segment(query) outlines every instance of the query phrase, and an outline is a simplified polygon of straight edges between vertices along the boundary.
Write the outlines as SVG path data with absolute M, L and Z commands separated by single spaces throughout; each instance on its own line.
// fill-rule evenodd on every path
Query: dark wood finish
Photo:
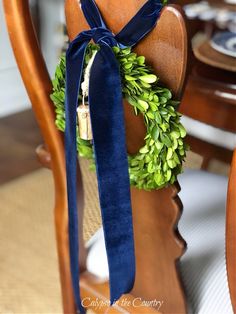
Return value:
M 181 113 L 192 118 L 213 126 L 219 128 L 233 132 L 236 132 L 236 122 L 235 118 L 236 114 L 236 90 L 235 75 L 231 72 L 219 70 L 208 66 L 198 62 L 194 67 L 188 80 L 183 98 L 179 109 Z
M 236 6 L 235 4 L 231 4 L 227 3 L 223 0 L 208 0 L 209 4 L 213 7 L 214 7 L 226 10 L 235 11 L 236 11 Z
M 235 132 L 235 111 L 236 95 L 235 72 L 224 70 L 224 68 L 231 70 L 231 65 L 235 66 L 236 59 L 219 53 L 211 48 L 208 43 L 203 44 L 202 40 L 200 44 L 193 44 L 193 52 L 196 54 L 191 53 L 191 65 L 189 68 L 189 78 L 186 87 L 184 96 L 179 109 L 183 114 L 200 121 L 230 131 Z M 216 146 L 191 136 L 188 139 L 191 149 L 197 153 L 201 153 L 204 158 L 203 165 L 206 170 L 209 162 L 213 158 L 218 159 L 227 163 L 230 163 L 232 156 L 232 151 Z M 217 28 L 214 22 L 207 22 L 196 19 L 187 19 L 187 26 L 189 42 L 198 31 L 204 33 L 208 39 Z M 196 2 L 196 0 L 180 0 L 178 1 L 170 1 L 183 5 Z M 223 0 L 218 1 L 212 0 L 211 3 L 212 6 L 222 4 L 225 9 L 227 5 Z M 228 60 L 229 64 L 227 65 Z
M 231 150 L 209 143 L 205 141 L 192 136 L 188 135 L 186 139 L 186 141 L 191 148 L 191 150 L 202 156 L 204 156 L 203 162 L 201 166 L 202 169 L 207 170 L 209 165 L 210 161 L 214 159 L 230 164 L 232 160 L 233 152 Z
M 227 273 L 230 292 L 231 300 L 234 312 L 236 312 L 236 274 L 235 270 L 236 260 L 236 253 L 235 249 L 236 237 L 236 192 L 235 188 L 236 176 L 236 151 L 235 149 L 232 163 L 228 188 L 227 206 L 226 221 L 226 257 Z
M 176 266 L 177 259 L 183 254 L 185 245 L 178 233 L 176 226 L 181 212 L 181 207 L 178 195 L 178 186 L 171 187 L 151 192 L 142 191 L 132 188 L 132 201 L 137 271 L 135 284 L 131 294 L 147 300 L 159 298 L 164 301 L 161 311 L 165 313 L 186 313 L 185 301 Z M 179 10 L 173 6 L 164 9 L 157 26 L 135 49 L 138 54 L 145 55 L 147 61 L 154 69 L 164 83 L 172 89 L 176 97 L 180 97 L 184 83 L 187 58 L 187 36 L 184 21 Z M 116 34 L 121 29 L 146 1 L 127 0 L 122 2 L 122 15 L 120 14 L 121 8 L 121 2 L 104 0 L 97 0 L 96 2 L 109 28 Z M 142 117 L 135 117 L 130 106 L 125 102 L 125 112 L 127 136 L 127 146 L 129 153 L 136 153 L 143 143 L 145 128 Z M 81 31 L 89 28 L 80 9 L 78 1 L 72 0 L 66 0 L 66 13 L 69 38 L 72 39 Z M 176 30 L 174 35 L 172 29 Z M 113 12 L 112 17 L 109 12 Z
M 17 62 L 32 103 L 47 149 L 41 146 L 36 150 L 43 165 L 51 168 L 54 176 L 56 201 L 55 206 L 55 221 L 63 300 L 65 313 L 74 313 L 74 302 L 69 267 L 68 240 L 68 223 L 66 197 L 65 166 L 62 137 L 55 127 L 54 120 L 54 111 L 49 96 L 51 89 L 51 83 L 44 64 L 32 26 L 27 1 L 4 0 L 5 11 L 9 32 Z M 176 266 L 178 259 L 183 253 L 185 244 L 179 235 L 177 229 L 177 224 L 181 211 L 181 204 L 177 194 L 179 188 L 177 184 L 164 189 L 148 192 L 132 189 L 132 198 L 134 218 L 135 240 L 137 255 L 137 276 L 131 299 L 136 295 L 148 299 L 161 297 L 165 303 L 162 309 L 162 313 L 185 313 L 186 309 L 184 297 Z M 169 7 L 164 8 L 159 24 L 152 32 L 137 48 L 137 52 L 146 56 L 148 63 L 152 65 L 163 82 L 172 89 L 176 97 L 180 97 L 184 83 L 187 57 L 187 38 L 185 26 L 182 14 L 177 7 Z M 109 0 L 97 0 L 98 5 L 103 14 L 108 25 L 116 33 L 132 17 L 145 1 L 128 0 L 124 1 Z M 134 117 L 126 107 L 127 140 L 128 152 L 135 152 L 139 149 L 145 130 L 142 119 Z M 79 31 L 88 28 L 80 10 L 78 0 L 67 0 L 66 5 L 66 13 L 70 38 L 74 37 Z M 83 273 L 81 284 L 82 296 L 88 296 L 99 295 L 100 287 L 94 285 L 94 278 Z M 78 195 L 80 202 L 83 206 L 83 191 L 80 173 L 78 173 L 79 187 Z M 82 256 L 80 260 L 81 269 L 85 269 L 85 253 L 82 249 Z M 135 131 L 139 130 L 139 136 L 136 142 L 136 134 L 127 126 L 135 124 Z M 137 313 L 137 309 L 132 307 L 128 309 L 130 313 Z M 157 312 L 153 309 L 143 309 L 145 313 Z M 144 238 L 150 242 L 148 246 L 144 247 Z M 80 245 L 83 250 L 82 237 L 80 233 Z M 79 207 L 80 215 L 84 212 Z M 151 284 L 146 284 L 150 278 Z M 114 313 L 113 307 L 109 312 Z M 144 254 L 140 253 L 145 249 Z M 156 265 L 162 268 L 157 269 Z M 109 12 L 113 12 L 112 17 Z M 91 287 L 95 287 L 93 291 Z
M 206 65 L 200 62 L 196 62 L 190 75 L 186 87 L 185 92 L 180 105 L 179 110 L 181 113 L 189 117 L 220 129 L 232 132 L 236 132 L 236 122 L 235 118 L 236 114 L 236 90 L 235 77 L 234 73 L 217 69 Z M 232 155 L 232 151 L 226 149 L 203 141 L 197 138 L 194 140 L 192 136 L 188 141 L 192 150 L 203 155 L 206 165 L 210 159 L 215 158 L 225 162 L 230 163 Z
M 193 51 L 196 58 L 204 63 L 205 63 L 214 67 L 229 71 L 236 72 L 236 58 L 223 54 L 219 52 L 212 48 L 208 38 L 201 43 L 193 48 Z

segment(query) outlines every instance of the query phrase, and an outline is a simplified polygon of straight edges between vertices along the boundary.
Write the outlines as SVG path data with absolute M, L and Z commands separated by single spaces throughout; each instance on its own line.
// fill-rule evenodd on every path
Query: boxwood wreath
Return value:
M 122 82 L 122 88 L 123 96 L 133 108 L 135 116 L 142 113 L 147 130 L 145 138 L 145 144 L 136 155 L 128 155 L 130 182 L 131 185 L 140 189 L 149 190 L 158 189 L 175 182 L 178 174 L 182 173 L 182 163 L 186 155 L 187 145 L 183 142 L 187 132 L 180 121 L 181 114 L 177 112 L 178 101 L 173 100 L 171 92 L 168 88 L 161 86 L 159 79 L 145 63 L 145 57 L 132 52 L 131 48 L 121 49 L 118 47 L 112 47 L 120 66 L 120 70 Z M 59 130 L 65 131 L 65 110 L 64 106 L 65 96 L 65 56 L 63 55 L 60 60 L 55 73 L 55 77 L 52 82 L 53 84 L 53 91 L 51 98 L 55 105 L 56 119 L 55 123 Z M 90 168 L 95 169 L 93 142 L 81 139 L 79 135 L 77 126 L 77 147 L 79 156 L 87 158 L 91 161 Z M 87 48 L 84 65 L 84 72 L 90 60 L 100 46 L 90 43 Z M 78 104 L 81 103 L 82 98 L 80 94 L 78 100 Z

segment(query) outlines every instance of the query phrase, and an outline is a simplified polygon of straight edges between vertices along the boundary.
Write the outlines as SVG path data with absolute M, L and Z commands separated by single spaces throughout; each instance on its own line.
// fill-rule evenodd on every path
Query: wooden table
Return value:
M 219 52 L 212 48 L 210 44 L 209 39 L 206 39 L 201 42 L 193 46 L 193 51 L 196 58 L 200 61 L 208 65 L 225 70 L 233 72 L 236 72 L 236 58 L 229 56 L 226 55 Z
M 208 0 L 209 5 L 213 6 L 211 7 L 216 7 L 222 9 L 230 10 L 232 11 L 236 11 L 236 5 L 234 4 L 230 4 L 226 2 L 223 0 Z

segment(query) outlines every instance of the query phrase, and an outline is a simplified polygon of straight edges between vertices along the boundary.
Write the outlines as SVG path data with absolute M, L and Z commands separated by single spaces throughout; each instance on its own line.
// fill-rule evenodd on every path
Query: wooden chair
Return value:
M 217 68 L 213 58 L 211 66 L 200 61 L 203 58 L 198 56 L 205 45 L 200 38 L 199 34 L 204 34 L 206 38 L 211 37 L 215 31 L 221 31 L 214 22 L 208 22 L 197 19 L 186 19 L 189 43 L 195 37 L 191 54 L 191 61 L 189 65 L 189 74 L 184 95 L 179 109 L 182 114 L 187 117 L 184 121 L 186 125 L 188 133 L 187 140 L 192 150 L 202 155 L 203 157 L 202 169 L 207 169 L 213 159 L 215 159 L 230 164 L 231 162 L 236 141 L 235 137 L 236 127 L 236 123 L 234 119 L 235 113 L 236 94 L 235 73 Z M 196 3 L 196 0 L 177 0 L 171 2 L 183 6 L 187 4 Z M 207 128 L 207 124 L 229 132 L 227 133 L 216 131 L 212 128 Z M 200 39 L 200 43 L 196 43 L 196 38 Z M 199 121 L 199 123 L 194 122 Z
M 55 185 L 55 221 L 63 301 L 65 313 L 73 313 L 74 305 L 69 266 L 67 226 L 68 222 L 67 213 L 64 156 L 62 135 L 54 126 L 54 109 L 49 97 L 51 90 L 51 83 L 33 30 L 27 1 L 21 1 L 4 1 L 5 11 L 12 44 L 22 77 L 28 92 L 41 130 L 44 138 L 47 151 L 40 147 L 37 151 L 42 164 L 51 167 L 53 173 Z M 181 312 L 185 311 L 185 302 L 175 263 L 184 250 L 184 243 L 179 237 L 175 229 L 175 225 L 180 215 L 180 208 L 172 198 L 177 198 L 178 186 L 172 186 L 164 190 L 149 193 L 132 189 L 132 200 L 134 215 L 135 241 L 137 260 L 137 274 L 136 283 L 132 295 L 141 295 L 145 298 L 150 299 L 157 295 L 165 301 L 169 296 L 169 291 L 173 291 L 174 295 L 168 305 L 166 301 L 165 312 L 170 312 L 174 308 Z M 174 92 L 178 98 L 183 88 L 185 75 L 187 56 L 186 30 L 181 13 L 174 7 L 166 7 L 156 29 L 137 47 L 137 52 L 146 56 L 149 63 L 155 68 L 162 79 Z M 122 2 L 122 15 L 120 14 L 121 3 L 116 1 L 101 1 L 96 1 L 109 27 L 116 33 L 132 17 L 145 1 L 135 1 L 131 0 Z M 142 144 L 145 130 L 142 118 L 135 117 L 127 104 L 124 104 L 127 118 L 127 144 L 129 153 L 135 153 Z M 73 38 L 78 32 L 88 28 L 80 10 L 78 1 L 67 0 L 66 5 L 66 14 L 69 37 Z M 84 273 L 81 280 L 82 296 L 91 295 L 97 295 L 97 291 L 104 292 L 106 298 L 108 294 L 107 284 L 98 285 L 96 279 Z M 168 221 L 172 221 L 165 247 L 162 243 L 162 234 Z M 83 253 L 80 260 L 80 267 L 86 270 L 85 263 L 86 252 L 82 249 Z M 79 187 L 78 196 L 82 204 L 83 194 L 82 181 Z M 144 232 L 148 238 L 153 238 L 147 246 L 143 236 Z M 163 260 L 159 262 L 157 267 L 152 263 L 158 260 L 159 255 L 163 255 Z M 169 280 L 161 279 L 163 273 L 169 274 Z M 178 29 L 177 36 L 172 34 L 172 28 Z M 81 225 L 80 245 L 83 249 Z M 152 265 L 150 271 L 142 271 Z M 82 206 L 79 209 L 81 217 L 83 210 Z M 170 59 L 163 56 L 172 55 Z M 113 14 L 111 18 L 110 14 L 111 10 Z M 144 200 L 141 205 L 140 199 Z M 146 211 L 142 210 L 145 205 Z M 134 124 L 136 131 L 134 135 Z
M 236 130 L 236 123 L 234 117 L 236 112 L 235 103 L 236 105 L 235 76 L 233 72 L 226 71 L 212 67 L 201 62 L 194 58 L 194 64 L 186 86 L 185 92 L 180 107 L 180 112 L 187 117 L 186 122 L 189 133 L 188 141 L 194 151 L 204 156 L 203 168 L 207 169 L 209 164 L 212 159 L 216 159 L 230 164 L 231 162 L 236 140 L 235 134 Z M 211 125 L 212 127 L 221 129 L 223 132 L 216 131 L 212 128 L 207 130 L 207 125 Z M 196 124 L 196 120 L 201 122 Z M 209 133 L 213 134 L 209 138 Z
M 124 309 L 127 313 L 157 313 L 158 309 L 163 313 L 187 313 L 186 302 L 178 270 L 178 262 L 185 249 L 185 243 L 178 232 L 177 225 L 181 212 L 181 203 L 178 197 L 179 185 L 175 184 L 164 189 L 150 192 L 141 191 L 134 188 L 131 189 L 134 226 L 137 272 L 135 284 L 130 294 L 123 297 L 123 305 L 117 305 L 111 308 L 103 307 L 97 309 L 96 313 L 124 313 Z M 68 228 L 67 205 L 63 140 L 62 134 L 56 129 L 54 122 L 54 109 L 49 97 L 52 87 L 33 29 L 27 1 L 4 0 L 5 13 L 9 32 L 17 62 L 45 141 L 45 147 L 41 146 L 36 150 L 42 164 L 52 169 L 55 187 L 55 224 L 64 313 L 75 313 L 74 301 L 71 283 L 68 248 Z M 137 46 L 137 52 L 146 56 L 148 62 L 156 71 L 164 83 L 172 89 L 176 98 L 180 97 L 184 83 L 187 61 L 187 38 L 184 20 L 181 12 L 178 7 L 168 6 L 163 11 L 159 23 L 152 33 Z M 132 17 L 145 0 L 128 0 L 124 1 L 108 0 L 96 0 L 98 5 L 109 27 L 115 34 Z M 83 271 L 81 278 L 81 284 L 82 298 L 97 299 L 104 302 L 109 299 L 108 283 L 86 271 L 86 258 L 87 254 L 82 239 L 82 226 L 80 226 L 80 267 Z M 142 119 L 133 115 L 128 105 L 124 103 L 126 117 L 127 143 L 128 153 L 135 153 L 143 143 L 145 128 Z M 233 251 L 233 246 L 235 235 L 233 231 L 236 224 L 234 216 L 234 194 L 230 193 L 229 202 L 227 238 L 228 270 L 231 294 L 235 297 L 233 266 L 235 262 Z M 66 0 L 66 17 L 69 36 L 72 40 L 78 32 L 89 28 L 80 10 L 78 0 Z M 161 307 L 156 308 L 141 306 L 137 308 L 128 305 L 128 301 L 132 302 L 137 296 L 145 300 L 151 300 L 156 299 L 162 301 Z M 79 172 L 78 198 L 80 206 L 79 210 L 80 220 L 83 215 L 83 187 L 81 177 Z M 235 165 L 234 164 L 230 189 L 232 189 Z

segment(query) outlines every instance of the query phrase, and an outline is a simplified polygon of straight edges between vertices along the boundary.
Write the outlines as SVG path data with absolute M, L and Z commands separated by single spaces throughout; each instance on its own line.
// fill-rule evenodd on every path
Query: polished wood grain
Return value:
M 235 149 L 231 168 L 230 177 L 228 187 L 227 207 L 226 218 L 226 260 L 227 270 L 228 282 L 230 291 L 230 295 L 234 313 L 236 312 L 236 274 L 235 270 L 236 260 L 236 252 L 235 248 L 236 240 L 236 191 L 235 187 L 236 177 L 236 151 Z
M 51 92 L 52 88 L 51 82 L 41 53 L 35 33 L 30 15 L 28 1 L 22 0 L 17 1 L 13 0 L 5 0 L 3 1 L 6 20 L 11 42 L 18 66 L 32 104 L 36 118 L 46 145 L 51 157 L 51 166 L 54 178 L 55 192 L 55 224 L 60 273 L 64 311 L 66 313 L 72 313 L 75 311 L 73 293 L 71 283 L 70 268 L 68 248 L 68 224 L 67 205 L 64 148 L 62 136 L 55 126 L 54 120 L 55 118 L 53 105 L 49 96 Z M 85 253 L 82 241 L 81 242 L 81 267 L 84 268 Z M 84 215 L 82 206 L 80 209 L 80 216 Z M 80 194 L 82 194 L 82 186 L 80 183 Z M 82 236 L 82 227 L 80 230 Z M 81 198 L 80 204 L 83 203 Z
M 162 309 L 163 303 L 161 300 L 158 305 L 159 312 L 152 307 L 147 304 L 142 304 L 140 298 L 136 298 L 130 294 L 123 295 L 111 308 L 109 305 L 110 302 L 109 297 L 109 282 L 100 280 L 98 278 L 86 272 L 81 275 L 81 282 L 80 284 L 82 293 L 81 296 L 84 301 L 84 306 L 88 309 L 92 309 L 93 313 L 100 314 L 104 313 L 115 314 L 121 313 L 134 314 L 160 314 Z
M 186 86 L 185 91 L 179 109 L 181 113 L 191 118 L 220 129 L 232 132 L 236 132 L 236 122 L 235 118 L 236 112 L 236 89 L 235 74 L 232 72 L 226 71 L 212 67 L 196 60 Z M 189 142 L 191 145 L 191 149 L 197 153 L 200 153 L 204 158 L 204 163 L 206 164 L 213 158 L 229 163 L 231 163 L 232 151 L 213 145 L 196 138 L 195 141 L 192 136 Z
M 135 243 L 136 265 L 136 277 L 134 287 L 131 293 L 137 297 L 141 297 L 146 300 L 154 300 L 155 298 L 164 302 L 161 308 L 161 313 L 185 313 L 185 305 L 184 296 L 178 272 L 175 265 L 179 258 L 185 252 L 185 243 L 178 232 L 177 226 L 182 210 L 182 205 L 178 196 L 179 187 L 177 184 L 162 189 L 149 192 L 133 188 L 131 189 L 133 216 Z
M 68 224 L 65 173 L 65 165 L 62 136 L 55 126 L 54 121 L 54 110 L 49 96 L 52 86 L 39 48 L 30 17 L 27 1 L 4 0 L 4 8 L 11 41 L 18 65 L 33 106 L 46 145 L 37 148 L 37 154 L 43 165 L 51 168 L 53 173 L 55 185 L 55 221 L 64 311 L 66 313 L 75 313 L 74 299 L 71 283 L 68 248 Z M 155 297 L 164 301 L 161 311 L 165 313 L 186 313 L 185 300 L 177 269 L 178 258 L 184 253 L 185 243 L 178 234 L 177 223 L 181 213 L 181 203 L 178 197 L 179 188 L 177 184 L 166 188 L 151 192 L 140 191 L 136 189 L 131 189 L 134 219 L 135 239 L 135 245 L 137 253 L 137 275 L 134 288 L 129 298 L 132 299 L 136 296 L 149 300 Z M 176 6 L 169 6 L 164 9 L 160 20 L 157 26 L 152 32 L 136 49 L 138 53 L 146 56 L 147 61 L 161 78 L 161 81 L 170 87 L 176 97 L 180 97 L 184 85 L 187 59 L 187 38 L 184 20 L 181 12 Z M 97 4 L 102 12 L 109 27 L 115 33 L 122 28 L 141 6 L 146 1 L 134 0 L 119 1 L 113 0 L 98 0 Z M 127 139 L 127 148 L 130 153 L 135 153 L 142 144 L 145 131 L 145 127 L 141 118 L 136 118 L 130 111 L 130 107 L 124 104 L 126 115 Z M 75 0 L 66 0 L 66 14 L 69 34 L 71 39 L 80 31 L 88 28 L 79 7 L 79 2 Z M 81 290 L 82 296 L 96 296 L 102 288 L 94 285 L 94 278 L 83 273 L 81 283 Z M 80 171 L 78 169 L 78 191 L 80 219 L 81 224 L 83 212 L 83 188 Z M 85 262 L 86 254 L 82 242 L 82 224 L 80 227 L 80 268 L 85 271 Z M 130 307 L 127 313 L 142 313 L 134 307 Z M 157 312 L 157 310 L 144 308 L 143 312 L 148 313 Z M 101 290 L 109 291 L 107 283 Z M 115 313 L 117 309 L 111 308 L 108 313 Z M 144 238 L 148 241 L 148 245 L 144 242 Z
M 149 300 L 156 298 L 163 300 L 162 313 L 186 313 L 186 308 L 184 295 L 176 266 L 179 258 L 184 252 L 185 244 L 179 235 L 177 229 L 177 223 L 181 213 L 181 203 L 178 197 L 178 185 L 174 185 L 167 188 L 151 192 L 141 191 L 134 188 L 131 189 L 134 228 L 136 260 L 136 278 L 134 287 L 131 294 Z M 187 36 L 184 22 L 181 11 L 176 6 L 169 6 L 164 9 L 156 28 L 135 48 L 136 53 L 146 56 L 147 63 L 151 65 L 163 83 L 170 87 L 177 98 L 181 95 L 185 80 L 187 60 Z M 115 34 L 120 31 L 129 20 L 145 2 L 132 0 L 120 1 L 97 0 L 96 2 L 109 28 Z M 130 154 L 136 153 L 142 145 L 146 130 L 142 116 L 134 116 L 130 105 L 124 102 L 126 124 L 127 148 Z M 89 29 L 77 0 L 66 0 L 66 14 L 68 33 L 71 40 L 81 31 Z M 172 29 L 176 30 L 174 34 Z
M 208 38 L 201 43 L 193 48 L 193 51 L 196 58 L 204 63 L 205 63 L 214 67 L 229 71 L 236 72 L 236 58 L 226 55 L 217 51 L 213 48 L 212 48 Z
M 208 170 L 211 161 L 214 160 L 218 160 L 222 162 L 226 163 L 230 165 L 232 160 L 233 153 L 234 152 L 230 150 L 210 143 L 203 140 L 190 135 L 187 135 L 186 139 L 186 143 L 191 147 L 191 151 L 192 151 L 204 157 L 202 162 L 201 169 Z

